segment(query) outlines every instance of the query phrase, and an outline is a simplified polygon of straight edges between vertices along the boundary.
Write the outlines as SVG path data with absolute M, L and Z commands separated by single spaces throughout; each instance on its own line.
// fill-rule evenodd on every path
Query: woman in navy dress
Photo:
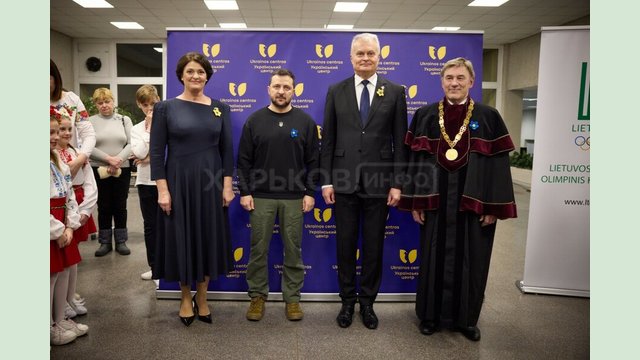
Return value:
M 195 318 L 210 323 L 211 317 L 206 298 L 209 280 L 228 273 L 232 266 L 232 253 L 228 221 L 226 209 L 235 196 L 232 189 L 233 157 L 230 111 L 230 106 L 204 95 L 204 87 L 213 74 L 212 67 L 204 55 L 190 51 L 177 62 L 176 75 L 184 87 L 183 93 L 175 98 L 157 103 L 154 107 L 150 143 L 151 177 L 157 183 L 159 211 L 156 261 L 153 267 L 153 278 L 180 282 L 181 300 L 179 316 L 184 325 L 189 326 Z M 197 293 L 191 298 L 191 285 L 195 280 Z

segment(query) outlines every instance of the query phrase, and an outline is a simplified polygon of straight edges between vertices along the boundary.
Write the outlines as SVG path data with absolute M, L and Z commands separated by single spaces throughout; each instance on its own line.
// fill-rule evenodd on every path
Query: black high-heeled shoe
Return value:
M 184 325 L 188 327 L 189 326 L 192 324 L 196 316 L 197 308 L 198 307 L 193 307 L 193 312 L 195 313 L 191 316 L 184 317 L 179 315 L 179 317 L 181 321 Z M 194 301 L 194 303 L 192 305 L 196 303 Z
M 212 322 L 211 313 L 210 313 L 207 315 L 200 315 L 199 313 L 199 309 L 194 295 L 192 299 L 194 306 L 194 313 L 200 321 L 211 324 Z
M 195 315 L 194 315 L 187 317 L 179 316 L 180 319 L 183 324 L 188 327 L 189 326 L 192 324 L 195 318 Z

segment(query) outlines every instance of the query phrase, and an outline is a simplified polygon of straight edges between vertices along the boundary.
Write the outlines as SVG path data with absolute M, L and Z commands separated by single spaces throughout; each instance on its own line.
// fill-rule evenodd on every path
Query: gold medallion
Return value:
M 439 124 L 442 136 L 442 137 L 447 143 L 451 147 L 445 153 L 446 160 L 453 161 L 458 158 L 458 151 L 453 148 L 461 139 L 463 135 L 466 131 L 471 117 L 474 106 L 474 101 L 469 97 L 469 104 L 467 109 L 467 113 L 459 130 L 452 141 L 446 131 L 444 124 L 444 110 L 443 101 L 441 100 L 438 105 L 439 117 Z
M 458 151 L 452 148 L 450 149 L 449 149 L 445 152 L 445 156 L 447 160 L 452 161 L 456 160 L 458 156 Z

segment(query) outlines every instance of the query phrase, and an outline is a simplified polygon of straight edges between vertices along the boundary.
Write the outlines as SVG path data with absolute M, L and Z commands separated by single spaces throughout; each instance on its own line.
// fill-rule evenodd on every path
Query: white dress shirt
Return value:
M 358 108 L 359 110 L 360 106 L 361 98 L 364 87 L 363 83 L 362 85 L 363 78 L 356 74 L 355 73 L 354 79 Z M 367 85 L 369 92 L 369 101 L 371 106 L 377 82 L 377 72 L 368 79 L 369 83 Z

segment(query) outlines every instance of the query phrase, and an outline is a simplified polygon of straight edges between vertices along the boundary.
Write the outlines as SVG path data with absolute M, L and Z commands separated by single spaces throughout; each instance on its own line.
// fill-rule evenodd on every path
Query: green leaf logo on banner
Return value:
M 580 95 L 579 99 L 578 116 L 578 120 L 590 120 L 590 88 L 589 79 L 588 62 L 582 62 L 581 73 Z

